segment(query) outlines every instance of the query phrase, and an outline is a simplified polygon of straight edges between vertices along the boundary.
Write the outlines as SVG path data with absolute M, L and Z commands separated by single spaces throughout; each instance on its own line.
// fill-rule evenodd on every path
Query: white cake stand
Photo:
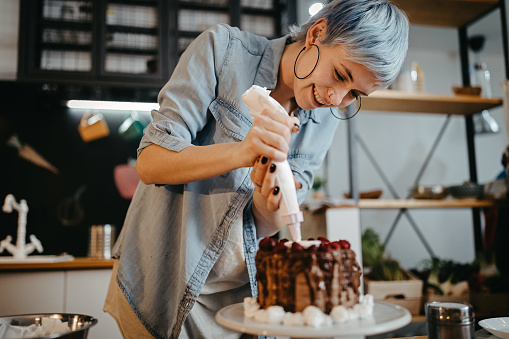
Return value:
M 411 315 L 409 311 L 403 307 L 385 302 L 375 301 L 373 316 L 367 319 L 353 320 L 343 324 L 339 324 L 327 327 L 292 326 L 263 324 L 250 319 L 244 318 L 243 304 L 239 303 L 224 307 L 216 315 L 216 321 L 224 327 L 240 332 L 250 334 L 272 336 L 282 336 L 294 338 L 322 338 L 331 337 L 342 338 L 372 335 L 386 332 L 403 327 L 411 322 Z

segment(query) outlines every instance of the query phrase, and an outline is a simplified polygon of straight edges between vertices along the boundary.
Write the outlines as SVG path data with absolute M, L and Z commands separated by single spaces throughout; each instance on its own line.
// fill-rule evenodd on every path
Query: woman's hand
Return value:
M 255 191 L 261 194 L 266 200 L 266 208 L 270 211 L 278 211 L 281 194 L 279 194 L 280 190 L 276 185 L 276 174 L 277 166 L 271 162 L 269 158 L 264 155 L 256 160 L 255 164 L 251 173 L 251 179 L 255 186 Z
M 276 182 L 277 165 L 273 163 L 268 157 L 262 156 L 256 160 L 255 164 L 251 173 L 251 179 L 255 185 L 255 189 L 253 199 L 253 210 L 258 236 L 270 236 L 276 233 L 284 227 L 281 216 L 279 212 L 279 208 L 282 194 Z M 303 185 L 294 178 L 296 189 L 300 189 Z
M 248 166 L 253 166 L 258 158 L 264 155 L 275 161 L 284 161 L 287 157 L 292 132 L 298 132 L 300 123 L 296 117 L 287 116 L 273 110 L 266 109 L 258 116 L 254 117 L 252 126 L 245 139 L 240 142 L 241 145 L 239 155 L 244 158 Z

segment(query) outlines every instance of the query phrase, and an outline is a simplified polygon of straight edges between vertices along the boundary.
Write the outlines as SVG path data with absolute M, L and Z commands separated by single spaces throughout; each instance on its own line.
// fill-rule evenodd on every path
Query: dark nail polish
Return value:
M 268 160 L 268 158 L 264 156 L 263 156 L 261 160 L 262 165 L 263 164 L 266 164 Z
M 278 194 L 280 190 L 281 189 L 277 186 L 275 186 L 273 190 L 273 195 L 278 195 Z
M 294 128 L 295 128 L 298 130 L 296 131 L 300 131 L 300 125 L 296 123 L 294 124 Z
M 276 169 L 276 165 L 275 164 L 271 164 L 269 169 L 270 173 L 274 173 Z

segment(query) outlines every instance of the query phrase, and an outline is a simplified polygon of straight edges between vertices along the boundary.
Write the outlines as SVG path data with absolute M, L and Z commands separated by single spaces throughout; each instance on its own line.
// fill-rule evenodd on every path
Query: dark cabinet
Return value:
M 170 1 L 144 0 L 113 0 L 91 1 L 63 0 L 20 0 L 20 33 L 18 79 L 22 81 L 35 81 L 73 85 L 136 87 L 160 88 L 168 79 L 181 54 L 199 33 L 217 23 L 226 23 L 271 38 L 284 34 L 288 25 L 296 21 L 295 0 L 174 0 Z
M 104 82 L 115 84 L 135 83 L 139 85 L 148 84 L 153 85 L 163 83 L 163 74 L 157 62 L 163 59 L 163 52 L 167 47 L 163 36 L 161 3 L 157 1 L 78 1 L 68 0 L 64 1 L 46 0 L 39 1 L 21 0 L 20 7 L 20 46 L 18 79 L 23 80 L 37 80 L 77 84 L 98 84 Z

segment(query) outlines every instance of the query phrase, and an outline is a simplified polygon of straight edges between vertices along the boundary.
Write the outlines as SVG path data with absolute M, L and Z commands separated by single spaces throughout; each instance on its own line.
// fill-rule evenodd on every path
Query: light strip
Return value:
M 65 103 L 65 105 L 70 108 L 85 109 L 99 109 L 108 110 L 131 111 L 150 111 L 159 107 L 158 103 L 147 103 L 131 102 L 109 101 L 103 101 L 81 100 L 70 100 Z

